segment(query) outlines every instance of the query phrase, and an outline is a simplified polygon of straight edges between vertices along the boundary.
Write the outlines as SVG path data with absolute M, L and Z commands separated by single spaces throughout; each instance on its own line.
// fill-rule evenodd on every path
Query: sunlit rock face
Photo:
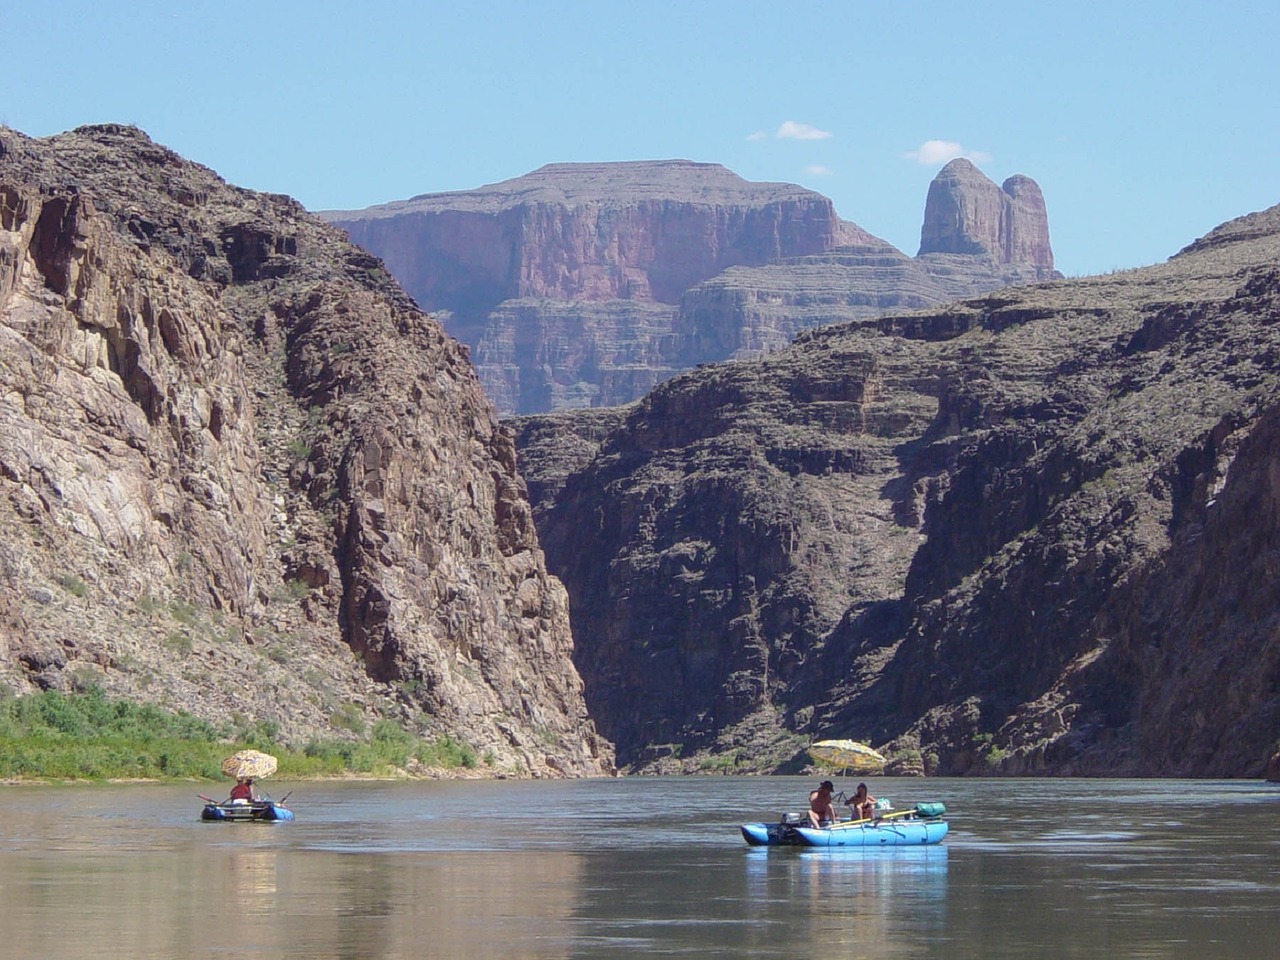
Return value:
M 106 124 L 38 140 L 0 127 L 0 681 L 11 691 L 88 689 L 190 711 L 209 720 L 268 725 L 289 742 L 359 734 L 381 719 L 468 745 L 489 771 L 527 777 L 609 773 L 612 753 L 588 720 L 572 650 L 564 589 L 546 570 L 512 445 L 461 346 L 411 303 L 376 260 L 287 197 L 242 191 L 128 127 Z
M 1054 265 L 1044 198 L 1036 181 L 1022 175 L 1011 176 L 999 187 L 967 159 L 960 158 L 949 162 L 931 183 L 927 196 L 919 254 L 940 253 L 987 255 L 1004 264 L 1023 264 L 1039 269 L 1042 279 L 1052 276 Z
M 483 383 L 501 411 L 523 413 L 631 402 L 667 378 L 704 362 L 751 356 L 784 345 L 800 330 L 825 323 L 873 316 L 887 309 L 930 305 L 1049 275 L 1053 267 L 1046 228 L 1033 239 L 1022 226 L 1007 250 L 975 246 L 914 259 L 837 216 L 829 198 L 795 185 L 747 182 L 719 165 L 682 161 L 550 165 L 522 177 L 470 191 L 425 195 L 358 211 L 330 211 L 321 215 L 346 229 L 354 241 L 379 256 L 420 306 L 438 315 L 451 333 L 469 345 Z M 1020 210 L 1032 207 L 1040 194 L 1031 181 L 1016 177 L 1017 202 L 1001 193 Z
M 778 257 L 820 252 L 862 233 L 838 219 L 828 198 L 795 185 L 746 182 L 720 165 L 673 160 L 647 162 L 549 165 L 522 177 L 469 191 L 426 195 L 356 211 L 329 211 L 324 218 L 347 229 L 354 241 L 379 255 L 424 310 L 452 310 L 521 298 L 580 301 L 639 300 L 675 304 L 683 290 L 733 265 L 766 263 Z

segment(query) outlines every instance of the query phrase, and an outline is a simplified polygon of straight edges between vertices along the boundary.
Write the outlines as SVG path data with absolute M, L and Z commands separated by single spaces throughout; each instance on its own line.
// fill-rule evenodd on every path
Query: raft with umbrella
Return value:
M 949 830 L 943 803 L 918 803 L 908 809 L 893 812 L 889 801 L 882 799 L 876 802 L 874 815 L 868 818 L 838 821 L 815 828 L 807 813 L 787 813 L 777 823 L 745 823 L 739 829 L 747 843 L 754 846 L 858 847 L 918 845 L 940 843 Z M 861 774 L 882 773 L 888 759 L 867 744 L 849 739 L 829 739 L 812 743 L 808 748 L 809 756 L 818 763 Z
M 200 795 L 205 804 L 200 817 L 205 821 L 238 822 L 277 822 L 294 820 L 294 813 L 285 806 L 289 794 L 277 802 L 254 788 L 255 781 L 268 777 L 276 771 L 278 765 L 275 756 L 255 750 L 242 750 L 225 759 L 221 768 L 224 775 L 235 778 L 238 783 L 227 801 L 219 801 Z
M 747 823 L 741 825 L 741 832 L 747 843 L 753 846 L 852 847 L 901 846 L 939 843 L 948 834 L 949 826 L 945 818 L 945 806 L 941 803 L 918 803 L 906 810 L 885 813 L 869 819 L 840 821 L 818 828 L 812 826 L 807 814 L 786 813 L 778 823 Z

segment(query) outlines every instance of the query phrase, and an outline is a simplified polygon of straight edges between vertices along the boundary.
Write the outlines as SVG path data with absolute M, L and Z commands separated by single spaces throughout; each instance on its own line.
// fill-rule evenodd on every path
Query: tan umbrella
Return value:
M 243 778 L 261 779 L 269 776 L 277 770 L 277 760 L 274 756 L 255 750 L 249 749 L 237 752 L 223 761 L 221 769 L 224 775 L 238 779 Z
M 818 761 L 858 773 L 872 773 L 882 771 L 887 761 L 885 757 L 866 744 L 847 739 L 836 739 L 815 742 L 809 746 L 808 751 L 811 757 Z

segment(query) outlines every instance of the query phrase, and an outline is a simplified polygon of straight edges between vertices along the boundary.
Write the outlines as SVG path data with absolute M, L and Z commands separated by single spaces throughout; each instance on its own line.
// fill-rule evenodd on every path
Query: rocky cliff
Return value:
M 934 309 L 837 324 L 800 334 L 790 347 L 756 360 L 709 366 L 673 378 L 612 419 L 568 413 L 519 420 L 521 468 L 530 476 L 548 565 L 566 584 L 588 703 L 625 766 L 639 770 L 795 770 L 803 761 L 802 743 L 817 736 L 850 736 L 886 747 L 896 772 L 1260 776 L 1280 745 L 1280 603 L 1273 588 L 1280 540 L 1280 207 L 1222 227 L 1165 264 L 1105 277 L 1027 286 Z
M 829 199 L 794 185 L 747 182 L 718 165 L 664 161 L 604 164 L 556 164 L 509 181 L 471 191 L 427 195 L 363 210 L 321 214 L 379 257 L 422 307 L 437 314 L 451 333 L 470 345 L 483 382 L 501 411 L 524 412 L 622 404 L 637 399 L 658 383 L 699 363 L 748 356 L 785 344 L 800 328 L 873 315 L 886 309 L 930 305 L 1053 274 L 1043 198 L 1032 180 L 1012 177 L 1006 194 L 975 170 L 946 193 L 959 206 L 986 214 L 996 193 L 1000 247 L 960 240 L 930 256 L 911 258 L 837 216 Z M 954 230 L 974 230 L 969 217 Z
M 931 183 L 927 196 L 919 253 L 977 254 L 990 256 L 1002 264 L 1024 264 L 1039 269 L 1042 279 L 1051 276 L 1054 268 L 1045 203 L 1039 186 L 1027 176 L 1014 175 L 998 187 L 968 160 L 961 158 L 950 161 Z
M 675 303 L 686 288 L 734 264 L 762 264 L 780 256 L 819 252 L 864 233 L 837 218 L 828 198 L 790 184 L 748 183 L 719 165 L 684 161 L 552 164 L 521 177 L 469 191 L 423 195 L 358 211 L 328 211 L 323 218 L 346 229 L 356 243 L 379 254 L 410 294 L 427 310 L 490 307 L 509 299 L 527 298 L 572 301 L 636 300 Z
M 564 588 L 546 572 L 510 437 L 499 425 L 462 348 L 405 297 L 377 261 L 286 197 L 242 191 L 127 127 L 100 125 L 37 141 L 0 127 L 0 679 L 9 690 L 103 688 L 111 694 L 187 710 L 213 720 L 268 725 L 289 742 L 353 732 L 386 717 L 428 736 L 451 736 L 472 746 L 491 772 L 521 775 L 599 774 L 611 771 L 611 751 L 587 718 L 572 648 Z
M 1001 263 L 986 254 L 927 253 L 911 259 L 887 243 L 875 240 L 802 257 L 783 258 L 763 267 L 735 267 L 690 289 L 682 299 L 669 335 L 654 343 L 668 376 L 703 363 L 750 358 L 785 347 L 799 332 L 828 324 L 871 318 L 896 310 L 917 309 L 1008 286 L 1045 279 L 1042 269 L 1027 263 Z

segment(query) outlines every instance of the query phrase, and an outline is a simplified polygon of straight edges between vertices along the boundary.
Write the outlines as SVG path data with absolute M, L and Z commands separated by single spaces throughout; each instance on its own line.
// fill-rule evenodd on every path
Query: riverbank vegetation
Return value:
M 79 695 L 47 691 L 16 698 L 0 684 L 0 780 L 223 779 L 219 768 L 224 757 L 247 746 L 274 754 L 279 759 L 278 779 L 301 779 L 349 775 L 390 776 L 412 768 L 473 769 L 480 763 L 473 749 L 448 737 L 426 740 L 387 720 L 378 721 L 363 739 L 314 740 L 298 749 L 278 743 L 272 723 L 235 720 L 220 726 L 187 714 L 108 698 L 95 687 Z

